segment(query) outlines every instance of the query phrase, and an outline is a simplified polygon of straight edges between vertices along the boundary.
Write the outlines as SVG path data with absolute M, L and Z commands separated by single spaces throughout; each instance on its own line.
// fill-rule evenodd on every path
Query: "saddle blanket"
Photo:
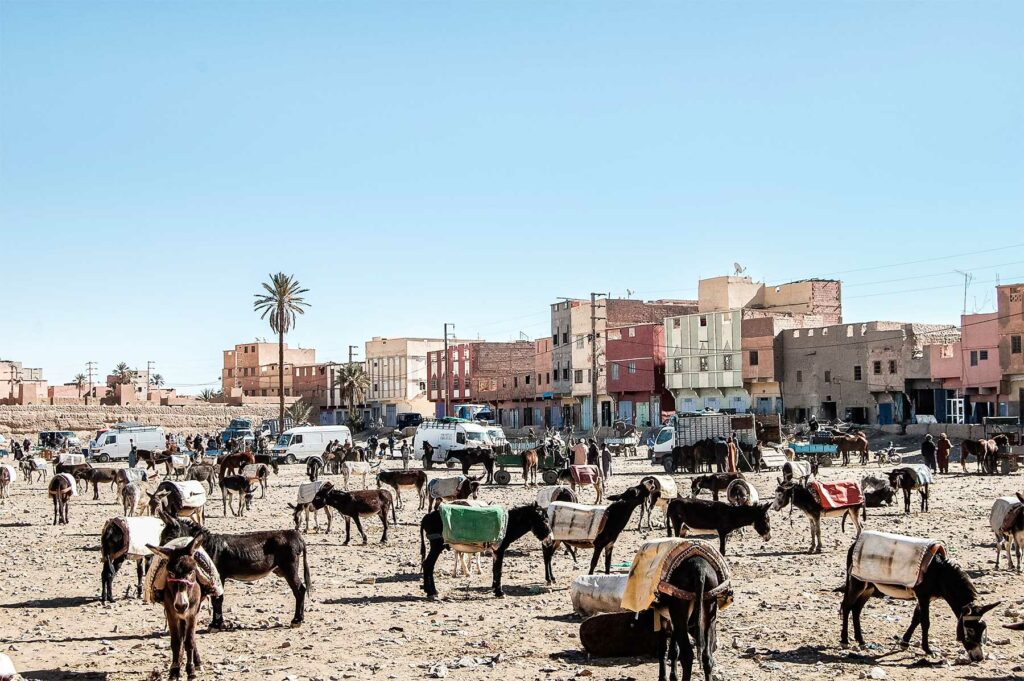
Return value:
M 788 461 L 782 466 L 783 480 L 807 478 L 812 477 L 812 469 L 809 461 Z
M 670 501 L 678 496 L 678 488 L 673 478 L 665 475 L 648 476 L 657 481 L 660 490 L 659 495 L 658 506 L 663 508 L 667 506 Z
M 159 592 L 163 589 L 166 583 L 166 559 L 157 556 L 152 562 L 144 578 L 143 595 L 143 602 L 147 604 L 158 603 Z M 204 549 L 200 548 L 194 556 L 197 565 L 209 575 L 213 583 L 212 596 L 221 597 L 224 593 L 222 580 L 213 562 Z M 165 546 L 169 548 L 182 548 L 188 546 L 193 537 L 179 537 L 168 542 Z M 204 586 L 202 590 L 204 595 L 208 595 L 208 589 Z
M 744 479 L 738 479 L 731 482 L 726 489 L 726 497 L 729 503 L 736 506 L 741 505 L 751 506 L 759 503 L 759 495 L 756 488 Z
M 882 584 L 911 589 L 920 583 L 924 573 L 934 556 L 939 553 L 946 554 L 943 543 L 933 540 L 865 530 L 853 545 L 851 574 L 858 579 L 876 584 Z
M 349 475 L 363 475 L 371 473 L 371 467 L 369 463 L 364 461 L 347 461 L 342 464 L 344 468 L 348 470 Z
M 35 470 L 47 470 L 48 466 L 48 462 L 44 458 L 40 457 L 32 457 L 30 460 Z
M 199 508 L 205 505 L 206 499 L 206 489 L 201 481 L 188 481 L 178 482 L 165 480 L 159 487 L 165 489 L 169 486 L 173 487 L 175 492 L 181 500 L 182 508 Z
M 645 542 L 635 554 L 621 602 L 622 609 L 637 612 L 641 612 L 651 607 L 655 599 L 657 587 L 662 578 L 664 562 L 673 551 L 688 540 L 680 538 L 665 538 Z
M 442 526 L 442 535 L 445 542 L 449 544 L 486 546 L 499 544 L 504 537 L 507 526 L 507 512 L 502 506 L 466 506 L 459 504 L 441 504 L 440 511 Z
M 903 464 L 896 469 L 904 469 L 911 470 L 914 474 L 917 480 L 918 485 L 933 484 L 933 476 L 931 471 L 925 464 Z
M 576 500 L 576 495 L 569 487 L 562 485 L 555 485 L 542 488 L 538 491 L 536 502 L 539 507 L 545 510 L 549 507 L 555 497 L 561 494 L 568 493 L 572 499 Z
M 867 475 L 862 478 L 860 484 L 861 488 L 864 493 L 877 492 L 882 491 L 890 487 L 889 479 L 874 475 Z
M 861 504 L 864 500 L 860 487 L 854 481 L 844 481 L 825 483 L 814 481 L 810 485 L 825 510 L 837 510 L 841 508 Z
M 76 481 L 72 475 L 67 473 L 60 473 L 57 477 L 62 477 L 70 486 L 72 492 L 72 496 L 78 496 Z
M 139 468 L 127 468 L 125 469 L 118 469 L 115 473 L 115 481 L 121 485 L 148 480 L 148 473 L 145 469 Z
M 711 543 L 702 541 L 693 540 L 683 542 L 672 551 L 663 562 L 662 576 L 656 587 L 659 593 L 671 594 L 680 597 L 690 596 L 690 600 L 696 600 L 696 594 L 683 591 L 670 582 L 671 574 L 686 561 L 694 557 L 699 557 L 709 563 L 718 578 L 719 585 L 704 593 L 704 599 L 715 598 L 719 608 L 723 610 L 731 606 L 733 601 L 730 572 L 728 565 L 724 558 Z
M 172 468 L 175 469 L 186 468 L 191 465 L 191 460 L 189 456 L 185 455 L 170 455 L 169 462 Z
M 563 502 L 552 502 L 547 509 L 549 522 L 552 529 L 552 536 L 554 540 L 577 544 L 593 544 L 604 525 L 607 506 L 595 506 Z
M 623 595 L 627 586 L 629 575 L 585 575 L 575 578 L 570 587 L 570 595 L 575 612 L 584 617 L 588 617 L 600 613 L 612 613 L 625 611 L 622 605 Z
M 456 477 L 438 478 L 430 480 L 427 485 L 427 488 L 430 498 L 439 499 L 452 498 L 456 496 L 459 488 L 467 478 L 461 475 Z
M 997 536 L 1002 536 L 1004 524 L 1010 516 L 1015 515 L 1020 512 L 1024 505 L 1015 497 L 999 497 L 994 502 L 990 514 L 990 527 Z
M 8 480 L 12 482 L 17 481 L 16 471 L 15 467 L 9 464 L 0 464 L 0 469 L 6 470 L 8 475 Z
M 311 503 L 319 490 L 325 483 L 325 481 L 319 481 L 303 483 L 299 485 L 296 504 L 298 505 L 303 505 Z
M 117 517 L 109 519 L 102 530 L 104 535 L 108 525 L 118 525 L 126 539 L 126 543 L 116 555 L 125 555 L 130 559 L 136 560 L 153 555 L 146 544 L 159 546 L 161 534 L 164 528 L 164 523 L 159 517 L 147 516 L 134 516 L 130 517 Z
M 58 458 L 58 463 L 64 465 L 81 465 L 86 463 L 86 457 L 81 454 L 68 454 L 60 454 Z
M 242 476 L 250 480 L 257 479 L 260 475 L 260 471 L 264 468 L 265 464 L 248 464 L 243 467 L 241 474 Z
M 573 481 L 579 485 L 593 485 L 601 479 L 601 474 L 599 470 L 596 466 L 582 465 L 575 465 L 570 467 L 570 471 Z

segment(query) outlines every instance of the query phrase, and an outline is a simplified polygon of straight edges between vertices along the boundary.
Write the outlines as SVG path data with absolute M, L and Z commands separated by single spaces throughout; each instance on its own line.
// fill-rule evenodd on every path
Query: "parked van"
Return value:
M 163 452 L 166 448 L 166 435 L 163 428 L 154 426 L 142 426 L 138 427 L 112 429 L 101 435 L 90 447 L 89 454 L 92 460 L 103 463 L 113 460 L 127 460 L 133 443 L 138 450 L 145 450 L 155 452 Z
M 351 430 L 346 426 L 303 426 L 291 428 L 282 433 L 276 443 L 271 450 L 271 455 L 275 460 L 287 463 L 293 463 L 304 461 L 310 457 L 322 455 L 328 443 L 337 440 L 342 444 L 352 441 Z
M 423 442 L 427 442 L 435 449 L 431 462 L 424 462 L 426 467 L 430 463 L 443 463 L 448 452 L 479 447 L 496 447 L 500 444 L 496 440 L 500 435 L 502 442 L 505 436 L 499 427 L 483 425 L 475 422 L 457 418 L 447 418 L 425 421 L 418 426 L 413 444 L 414 456 L 423 458 Z

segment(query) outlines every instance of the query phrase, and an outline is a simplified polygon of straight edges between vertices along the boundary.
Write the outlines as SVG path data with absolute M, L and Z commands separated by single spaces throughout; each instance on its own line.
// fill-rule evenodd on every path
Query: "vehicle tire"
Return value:
M 454 469 L 458 462 L 455 460 L 450 460 L 445 462 L 448 469 Z
M 551 469 L 545 469 L 541 474 L 543 482 L 548 485 L 556 485 L 558 482 L 558 471 Z
M 671 456 L 667 456 L 662 458 L 662 465 L 665 472 L 670 474 L 674 472 L 674 462 Z
M 895 453 L 889 456 L 889 463 L 893 465 L 898 465 L 902 463 L 902 456 Z
M 294 454 L 288 454 L 284 459 L 284 463 L 289 465 L 297 463 L 297 460 Z
M 95 458 L 98 463 L 107 463 L 111 460 L 110 459 L 109 455 L 104 453 Z
M 511 474 L 506 470 L 499 470 L 494 472 L 493 478 L 495 483 L 503 486 L 508 485 L 511 481 Z

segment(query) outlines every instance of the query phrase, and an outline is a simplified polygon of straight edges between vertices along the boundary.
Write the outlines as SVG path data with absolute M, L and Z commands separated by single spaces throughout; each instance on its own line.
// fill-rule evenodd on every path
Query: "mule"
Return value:
M 196 537 L 185 547 L 177 549 L 166 547 L 148 546 L 150 551 L 166 560 L 166 577 L 162 601 L 171 641 L 172 660 L 169 675 L 170 680 L 180 678 L 181 658 L 185 658 L 186 673 L 189 680 L 195 679 L 197 671 L 202 671 L 202 664 L 196 641 L 196 626 L 203 597 L 202 587 L 213 588 L 212 580 L 199 566 L 194 557 L 203 542 L 203 537 Z
M 454 459 L 459 461 L 461 465 L 463 475 L 468 476 L 471 467 L 475 465 L 482 465 L 486 472 L 485 484 L 493 484 L 493 475 L 496 456 L 490 448 L 480 447 L 475 447 L 462 450 L 449 450 L 445 458 L 446 463 Z
M 869 455 L 868 440 L 864 433 L 860 431 L 844 435 L 833 436 L 832 443 L 837 445 L 837 451 L 842 457 L 843 466 L 848 466 L 850 462 L 850 457 L 851 453 L 857 453 L 859 457 L 863 460 Z
M 984 645 L 986 625 L 981 618 L 1000 603 L 995 603 L 984 606 L 977 605 L 978 593 L 969 576 L 940 552 L 932 558 L 920 579 L 919 584 L 912 589 L 912 598 L 917 602 L 910 625 L 902 637 L 903 646 L 908 646 L 916 627 L 921 626 L 922 648 L 926 654 L 931 655 L 932 651 L 929 644 L 930 610 L 931 601 L 940 598 L 949 605 L 957 621 L 956 632 L 957 640 L 961 642 L 971 661 L 984 661 Z M 863 608 L 872 596 L 880 597 L 884 595 L 876 584 L 859 580 L 852 573 L 855 543 L 848 551 L 844 592 L 841 608 L 842 625 L 840 638 L 843 648 L 849 645 L 848 624 L 852 613 L 855 641 L 861 645 L 865 645 L 860 618 Z
M 726 556 L 726 541 L 729 534 L 744 527 L 752 526 L 765 542 L 770 540 L 771 534 L 768 513 L 772 504 L 766 502 L 761 504 L 748 506 L 734 506 L 723 502 L 678 498 L 669 503 L 667 511 L 668 519 L 667 536 L 685 536 L 687 529 L 717 531 L 719 538 L 719 551 L 722 556 Z
M 160 513 L 165 524 L 160 543 L 165 544 L 174 538 L 187 536 L 202 537 L 202 544 L 224 582 L 231 580 L 252 583 L 273 573 L 286 580 L 295 598 L 295 610 L 291 625 L 295 628 L 303 623 L 305 598 L 311 587 L 311 583 L 305 543 L 300 533 L 294 530 L 280 530 L 231 534 L 215 534 L 188 518 L 177 518 L 166 513 Z M 211 600 L 213 613 L 210 629 L 224 628 L 223 611 L 224 596 L 213 596 Z M 301 573 L 299 568 L 300 558 L 302 565 Z
M 346 492 L 335 490 L 329 481 L 321 487 L 311 503 L 316 510 L 329 506 L 339 512 L 345 520 L 346 528 L 346 538 L 343 545 L 349 545 L 351 524 L 353 521 L 363 540 L 364 545 L 368 543 L 368 538 L 362 527 L 361 517 L 379 516 L 383 526 L 381 543 L 386 545 L 388 530 L 388 512 L 391 512 L 395 523 L 397 523 L 393 500 L 389 491 L 381 489 Z
M 385 484 L 394 489 L 397 509 L 402 509 L 404 505 L 401 496 L 402 489 L 416 489 L 420 501 L 419 510 L 424 510 L 427 500 L 426 490 L 427 482 L 427 474 L 421 470 L 403 470 L 401 471 L 382 471 L 377 474 L 376 479 L 378 490 Z
M 509 546 L 530 532 L 541 542 L 544 565 L 545 581 L 548 585 L 555 583 L 552 566 L 552 557 L 554 553 L 554 543 L 551 539 L 551 530 L 546 512 L 535 503 L 509 509 L 505 535 L 494 552 L 492 572 L 492 591 L 496 597 L 503 597 L 502 576 L 504 556 Z M 441 553 L 449 547 L 444 541 L 441 515 L 438 509 L 425 515 L 420 524 L 421 546 L 421 560 L 424 579 L 422 587 L 428 598 L 433 599 L 438 596 L 434 576 L 435 565 Z M 427 540 L 430 545 L 429 554 L 426 547 Z
M 69 521 L 68 516 L 69 500 L 74 495 L 75 489 L 74 481 L 69 474 L 57 474 L 51 480 L 48 486 L 48 496 L 52 499 L 54 511 L 52 525 L 62 524 L 67 525 Z
M 857 538 L 861 532 L 860 513 L 864 508 L 863 502 L 841 507 L 836 509 L 826 508 L 807 485 L 793 481 L 785 482 L 780 477 L 775 494 L 775 500 L 771 507 L 775 511 L 780 511 L 790 504 L 804 513 L 810 522 L 811 543 L 808 553 L 821 553 L 822 549 L 821 528 L 821 521 L 823 517 L 841 517 L 844 531 L 847 517 L 852 518 Z
M 994 474 L 997 468 L 997 463 L 1000 446 L 1008 446 L 1008 439 L 1006 435 L 999 435 L 991 439 L 967 439 L 961 442 L 961 465 L 965 474 L 967 470 L 967 456 L 973 456 L 977 457 L 977 472 L 981 473 Z

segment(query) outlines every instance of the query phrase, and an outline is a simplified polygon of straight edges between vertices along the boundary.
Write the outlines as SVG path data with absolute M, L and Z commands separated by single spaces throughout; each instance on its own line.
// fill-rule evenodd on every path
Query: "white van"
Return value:
M 432 463 L 443 463 L 448 452 L 479 447 L 494 447 L 495 443 L 489 430 L 493 431 L 496 427 L 456 418 L 426 420 L 419 425 L 414 438 L 413 447 L 414 456 L 423 458 L 423 442 L 428 442 L 434 449 Z
M 101 434 L 90 446 L 89 453 L 92 460 L 103 463 L 113 460 L 127 460 L 133 443 L 137 449 L 155 452 L 163 452 L 166 448 L 166 435 L 163 428 L 152 426 L 110 430 Z
M 282 433 L 271 450 L 271 454 L 274 459 L 288 463 L 294 463 L 305 460 L 312 456 L 318 456 L 322 455 L 328 443 L 337 440 L 343 445 L 347 442 L 352 442 L 352 436 L 349 428 L 345 426 L 305 426 L 291 428 Z

